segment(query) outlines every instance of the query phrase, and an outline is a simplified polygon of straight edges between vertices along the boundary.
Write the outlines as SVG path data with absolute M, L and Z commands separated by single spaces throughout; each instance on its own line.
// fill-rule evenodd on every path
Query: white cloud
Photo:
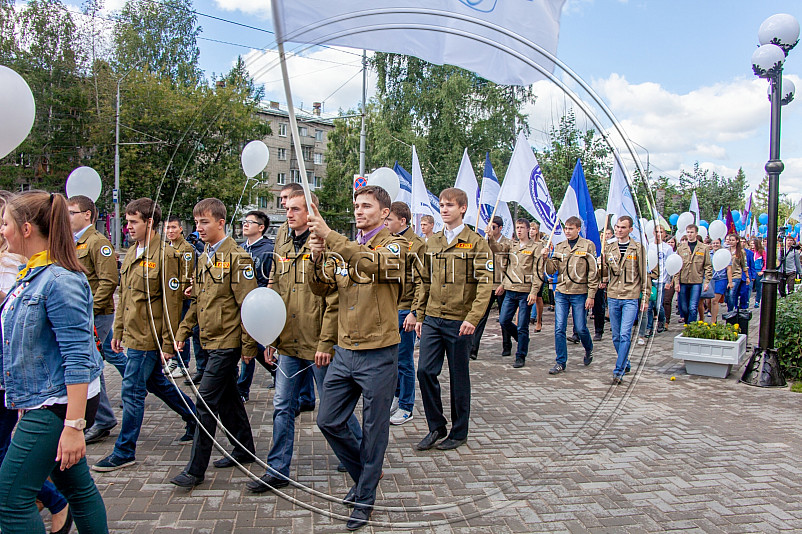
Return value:
M 268 18 L 271 14 L 271 0 L 214 0 L 215 5 L 222 10 L 227 11 L 240 11 L 245 13 L 261 15 Z

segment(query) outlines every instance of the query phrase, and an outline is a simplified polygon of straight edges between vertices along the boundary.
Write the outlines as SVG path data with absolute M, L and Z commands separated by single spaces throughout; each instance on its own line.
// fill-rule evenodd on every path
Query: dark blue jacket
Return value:
M 253 260 L 257 283 L 259 287 L 265 287 L 268 285 L 272 263 L 272 259 L 274 247 L 273 242 L 264 236 L 252 245 L 248 245 L 247 241 L 243 242 L 241 246 L 245 251 L 249 253 Z
M 754 257 L 754 252 L 748 249 L 746 251 L 747 269 L 750 280 L 754 280 L 757 276 L 757 271 L 755 266 Z M 742 274 L 742 279 L 745 280 L 745 278 Z

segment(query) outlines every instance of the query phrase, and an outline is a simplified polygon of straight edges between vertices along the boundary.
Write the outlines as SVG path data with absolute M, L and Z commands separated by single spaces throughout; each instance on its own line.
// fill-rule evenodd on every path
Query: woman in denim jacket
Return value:
M 103 501 L 89 473 L 85 458 L 86 448 L 82 431 L 94 417 L 97 406 L 102 361 L 93 340 L 91 291 L 76 255 L 64 197 L 40 191 L 27 191 L 11 197 L 3 212 L 2 233 L 11 252 L 30 258 L 0 307 L 0 381 L 6 392 L 6 407 L 22 413 L 8 451 L 0 469 L 0 530 L 5 533 L 46 533 L 35 503 L 36 495 L 49 476 L 69 502 L 75 524 L 81 533 L 107 533 L 106 513 Z

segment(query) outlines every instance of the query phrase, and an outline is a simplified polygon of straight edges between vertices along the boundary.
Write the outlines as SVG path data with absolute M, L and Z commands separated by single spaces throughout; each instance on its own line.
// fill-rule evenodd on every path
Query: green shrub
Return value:
M 775 345 L 779 353 L 779 362 L 786 378 L 794 380 L 802 380 L 802 320 L 802 292 L 797 292 L 778 299 L 775 332 Z

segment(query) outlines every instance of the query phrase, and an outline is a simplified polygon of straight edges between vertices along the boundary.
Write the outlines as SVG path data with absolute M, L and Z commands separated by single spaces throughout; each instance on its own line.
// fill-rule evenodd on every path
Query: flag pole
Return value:
M 499 197 L 498 196 L 497 199 L 493 209 L 491 217 L 488 224 L 492 224 L 495 217 L 495 216 L 500 200 L 499 198 L 500 197 L 500 192 L 499 190 Z M 477 217 L 477 226 L 478 224 L 478 215 Z M 484 236 L 487 237 L 487 236 L 488 235 Z
M 280 33 L 280 16 L 278 6 L 279 2 L 273 1 L 272 6 L 275 33 L 277 42 L 283 83 L 288 110 L 291 133 L 301 176 L 301 181 L 307 206 L 308 213 L 313 214 L 310 188 L 307 178 L 306 169 L 298 129 L 290 85 L 283 43 L 283 39 Z

